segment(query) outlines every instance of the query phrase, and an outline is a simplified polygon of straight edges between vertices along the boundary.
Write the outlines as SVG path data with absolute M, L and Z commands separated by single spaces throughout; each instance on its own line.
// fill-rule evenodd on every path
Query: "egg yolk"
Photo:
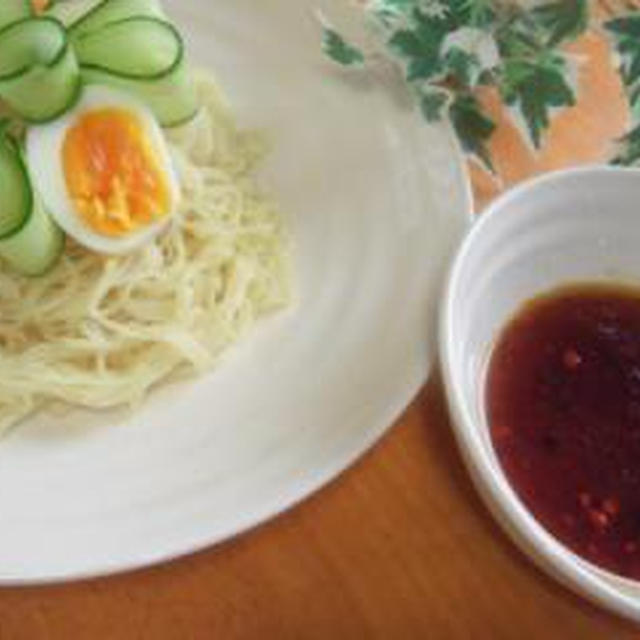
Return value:
M 154 223 L 169 213 L 170 201 L 169 188 L 160 163 L 139 117 L 132 112 L 119 108 L 104 108 L 85 112 L 67 132 L 63 149 L 64 171 L 68 191 L 78 212 L 86 224 L 96 232 L 110 236 L 120 236 Z

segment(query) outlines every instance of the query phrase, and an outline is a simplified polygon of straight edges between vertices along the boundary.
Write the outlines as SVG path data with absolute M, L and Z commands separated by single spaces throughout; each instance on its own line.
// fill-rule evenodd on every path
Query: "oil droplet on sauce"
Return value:
M 517 494 L 537 520 L 563 544 L 592 563 L 621 575 L 640 580 L 640 290 L 621 286 L 583 284 L 556 290 L 527 303 L 501 333 L 490 360 L 486 392 L 487 409 L 493 445 L 505 473 Z

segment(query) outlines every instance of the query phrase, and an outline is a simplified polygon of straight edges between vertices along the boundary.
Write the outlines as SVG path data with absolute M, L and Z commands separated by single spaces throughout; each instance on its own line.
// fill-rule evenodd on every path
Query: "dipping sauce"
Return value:
M 494 448 L 511 485 L 532 514 L 556 538 L 579 555 L 597 565 L 621 575 L 640 580 L 640 290 L 606 285 L 582 285 L 556 290 L 527 304 L 502 332 L 490 361 L 486 392 L 489 421 Z

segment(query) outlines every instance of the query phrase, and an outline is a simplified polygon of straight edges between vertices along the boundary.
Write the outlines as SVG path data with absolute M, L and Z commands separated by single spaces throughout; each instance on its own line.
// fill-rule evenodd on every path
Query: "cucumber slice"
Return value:
M 0 144 L 0 255 L 14 270 L 25 275 L 39 275 L 50 269 L 60 256 L 64 242 L 64 234 L 47 213 L 39 197 L 35 194 L 25 165 L 17 145 L 2 132 Z
M 196 92 L 191 75 L 185 65 L 181 65 L 175 72 L 163 78 L 157 78 L 152 81 L 147 81 L 123 77 L 97 69 L 82 69 L 82 76 L 86 84 L 97 84 L 106 85 L 134 95 L 147 105 L 151 109 L 161 126 L 165 128 L 175 127 L 191 121 L 199 111 L 199 105 Z
M 105 84 L 127 91 L 137 96 L 150 107 L 161 124 L 166 127 L 180 124 L 192 118 L 198 112 L 198 100 L 195 86 L 185 62 L 183 42 L 178 32 L 171 24 L 154 18 L 136 17 L 110 23 L 101 29 L 73 40 L 80 65 L 84 82 Z
M 70 26 L 71 36 L 76 38 L 101 29 L 109 24 L 136 17 L 150 17 L 166 21 L 166 16 L 158 0 L 102 0 Z
M 56 118 L 73 104 L 79 95 L 80 85 L 80 76 L 77 61 L 73 50 L 69 45 L 64 27 L 56 20 L 46 17 L 33 17 L 16 22 L 0 30 L 0 97 L 19 115 L 29 122 L 43 122 Z
M 65 237 L 63 232 L 55 223 L 44 207 L 40 197 L 36 195 L 31 213 L 24 227 L 15 234 L 0 241 L 0 256 L 16 271 L 24 275 L 31 276 L 42 275 L 50 270 L 57 262 L 62 253 Z
M 32 15 L 32 10 L 30 0 L 2 0 L 0 3 L 0 28 L 4 27 L 12 23 L 28 17 Z
M 132 18 L 113 23 L 101 30 L 77 39 L 72 37 L 72 41 L 77 52 L 78 59 L 83 67 L 103 68 L 114 74 L 145 80 L 170 73 L 183 56 L 183 45 L 177 31 L 168 23 L 146 18 Z
M 2 125 L 2 130 L 0 134 L 0 240 L 13 235 L 25 225 L 33 204 L 33 196 L 26 168 L 15 145 L 4 131 L 8 123 L 4 121 Z
M 45 15 L 56 19 L 67 27 L 72 25 L 103 1 L 104 0 L 78 0 L 71 2 L 64 0 L 59 0 L 55 2 L 46 10 Z

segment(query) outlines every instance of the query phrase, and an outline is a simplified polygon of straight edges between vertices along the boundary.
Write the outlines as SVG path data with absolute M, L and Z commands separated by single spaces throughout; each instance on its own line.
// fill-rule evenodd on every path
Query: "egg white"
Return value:
M 75 107 L 55 121 L 29 128 L 26 139 L 26 161 L 34 185 L 48 211 L 63 230 L 82 245 L 97 252 L 108 254 L 123 254 L 136 249 L 149 241 L 166 227 L 178 206 L 180 191 L 178 180 L 163 133 L 153 114 L 143 103 L 126 93 L 98 85 L 89 85 L 84 88 L 82 95 Z M 63 150 L 67 132 L 85 112 L 104 108 L 118 108 L 126 110 L 137 117 L 151 145 L 169 191 L 169 214 L 157 222 L 138 230 L 118 236 L 108 236 L 97 232 L 86 223 L 74 204 L 68 189 L 64 171 Z

